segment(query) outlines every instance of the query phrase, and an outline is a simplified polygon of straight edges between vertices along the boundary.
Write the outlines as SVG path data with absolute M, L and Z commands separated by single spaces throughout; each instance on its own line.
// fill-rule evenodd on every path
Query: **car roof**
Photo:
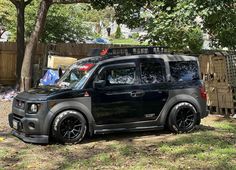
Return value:
M 118 56 L 107 58 L 98 62 L 98 64 L 104 64 L 102 63 L 121 61 L 135 59 L 150 59 L 154 58 L 158 59 L 162 59 L 166 62 L 175 61 L 198 61 L 198 58 L 193 56 L 183 55 L 164 54 L 147 54 L 143 55 L 139 55 L 123 56 Z
M 91 54 L 90 57 L 79 60 L 76 62 L 77 64 L 82 63 L 89 63 L 100 64 L 110 62 L 116 62 L 133 59 L 146 58 L 146 59 L 150 58 L 155 58 L 162 59 L 166 62 L 175 61 L 196 61 L 199 59 L 196 57 L 186 55 L 174 54 L 168 53 L 167 47 L 149 46 L 137 46 L 133 47 L 128 47 L 116 48 L 96 49 L 91 50 L 96 53 Z

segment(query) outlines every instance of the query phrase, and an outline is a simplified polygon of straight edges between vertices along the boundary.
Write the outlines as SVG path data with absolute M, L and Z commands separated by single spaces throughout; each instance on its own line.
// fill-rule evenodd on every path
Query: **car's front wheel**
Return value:
M 197 123 L 197 118 L 198 120 L 197 113 L 197 112 L 193 105 L 189 104 L 191 103 L 184 102 L 182 103 L 180 103 L 174 106 L 171 111 L 168 118 L 168 125 L 170 130 L 176 133 L 181 133 L 188 132 L 192 131 Z
M 54 138 L 55 138 L 60 142 L 67 144 L 71 144 L 78 143 L 83 139 L 86 133 L 87 127 L 86 121 L 83 115 L 80 113 L 76 111 L 71 110 L 67 110 L 59 114 L 54 120 L 52 126 L 52 131 Z

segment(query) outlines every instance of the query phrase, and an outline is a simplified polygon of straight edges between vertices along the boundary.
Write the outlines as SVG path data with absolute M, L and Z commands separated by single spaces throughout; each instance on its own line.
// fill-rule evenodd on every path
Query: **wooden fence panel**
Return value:
M 0 52 L 0 84 L 5 84 L 9 85 L 10 84 L 14 84 L 16 79 L 16 54 L 11 52 Z

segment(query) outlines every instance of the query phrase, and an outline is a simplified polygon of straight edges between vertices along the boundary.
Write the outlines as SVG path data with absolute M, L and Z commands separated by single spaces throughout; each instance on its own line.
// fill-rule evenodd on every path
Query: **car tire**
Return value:
M 86 133 L 87 129 L 87 124 L 85 119 L 83 115 L 80 113 L 76 111 L 70 110 L 69 110 L 61 112 L 59 115 L 57 115 L 53 122 L 52 127 L 52 133 L 54 138 L 58 141 L 64 144 L 73 144 L 78 143 L 82 141 Z
M 170 130 L 176 133 L 183 133 L 193 131 L 197 123 L 197 117 L 198 119 L 196 108 L 195 110 L 194 106 L 189 103 L 185 102 L 183 102 L 176 105 L 171 109 L 168 119 L 168 126 Z

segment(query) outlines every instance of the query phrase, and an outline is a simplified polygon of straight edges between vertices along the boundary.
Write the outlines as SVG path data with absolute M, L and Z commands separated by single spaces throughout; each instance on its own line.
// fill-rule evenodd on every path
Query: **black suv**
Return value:
M 100 55 L 79 60 L 66 71 L 55 86 L 47 86 L 35 88 L 26 92 L 21 93 L 14 98 L 12 112 L 9 116 L 9 123 L 13 130 L 13 134 L 26 142 L 35 143 L 48 143 L 49 137 L 54 138 L 63 143 L 78 143 L 83 139 L 86 133 L 90 135 L 121 131 L 141 131 L 161 129 L 166 126 L 171 130 L 177 133 L 188 132 L 194 129 L 194 127 L 200 123 L 200 119 L 207 116 L 206 105 L 206 95 L 200 79 L 198 59 L 192 56 L 168 54 L 160 47 L 136 47 L 132 48 L 105 49 L 100 52 Z

